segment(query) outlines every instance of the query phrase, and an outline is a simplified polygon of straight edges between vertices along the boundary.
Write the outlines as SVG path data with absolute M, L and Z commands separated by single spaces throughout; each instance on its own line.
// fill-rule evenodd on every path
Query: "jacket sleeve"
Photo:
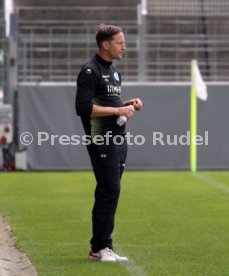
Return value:
M 92 101 L 94 97 L 98 80 L 98 76 L 97 78 L 95 71 L 91 68 L 89 67 L 82 69 L 77 79 L 77 89 L 75 101 L 75 106 L 77 115 L 82 116 L 90 116 L 90 115 L 92 111 L 93 105 Z

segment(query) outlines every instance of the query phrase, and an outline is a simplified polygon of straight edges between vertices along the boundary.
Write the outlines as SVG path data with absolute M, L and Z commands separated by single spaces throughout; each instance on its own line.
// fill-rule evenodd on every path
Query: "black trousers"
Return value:
M 116 208 L 117 208 L 120 191 L 120 183 L 122 175 L 124 170 L 127 153 L 127 144 L 125 139 L 122 144 L 118 145 L 114 144 L 112 139 L 109 143 L 109 145 L 99 145 L 91 144 L 87 147 L 93 168 L 93 169 L 97 183 L 95 191 L 95 200 L 93 209 L 92 214 L 92 230 L 93 234 L 90 242 L 92 251 L 97 252 L 102 249 L 106 247 L 113 249 L 111 235 L 113 231 L 114 227 L 114 223 Z

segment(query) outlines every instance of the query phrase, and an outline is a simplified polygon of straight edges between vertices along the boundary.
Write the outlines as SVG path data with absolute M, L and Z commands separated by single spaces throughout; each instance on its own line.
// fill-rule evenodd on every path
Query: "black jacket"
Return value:
M 93 103 L 97 105 L 104 106 L 119 107 L 123 106 L 121 99 L 121 76 L 112 64 L 112 62 L 108 62 L 102 59 L 99 55 L 95 55 L 88 63 L 83 66 L 78 76 L 77 81 L 77 91 L 75 105 L 77 114 L 81 117 L 82 121 L 86 134 L 93 136 L 96 135 L 104 135 L 108 131 L 112 131 L 112 134 L 116 135 L 119 134 L 124 134 L 125 126 L 120 127 L 116 122 L 118 116 L 112 116 L 93 118 L 89 118 L 92 111 Z

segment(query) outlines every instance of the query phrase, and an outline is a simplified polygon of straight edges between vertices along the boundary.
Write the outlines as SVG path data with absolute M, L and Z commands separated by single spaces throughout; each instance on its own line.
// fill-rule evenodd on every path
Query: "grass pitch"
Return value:
M 17 246 L 27 253 L 40 275 L 59 275 L 63 276 L 88 275 L 213 275 L 221 276 L 229 274 L 229 172 L 202 172 L 194 176 L 187 172 L 125 172 L 122 183 L 122 190 L 116 217 L 116 226 L 113 236 L 115 249 L 119 253 L 127 255 L 131 260 L 127 263 L 102 263 L 88 262 L 87 257 L 91 232 L 91 213 L 95 181 L 92 173 L 88 172 L 76 173 L 0 173 L 0 212 L 11 226 L 17 239 Z

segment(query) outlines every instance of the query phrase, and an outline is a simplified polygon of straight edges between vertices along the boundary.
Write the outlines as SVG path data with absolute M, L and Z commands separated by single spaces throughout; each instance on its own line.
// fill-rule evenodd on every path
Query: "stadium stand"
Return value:
M 148 54 L 148 65 L 147 63 L 148 80 L 155 79 L 158 81 L 185 81 L 190 79 L 190 69 L 189 65 L 191 59 L 197 59 L 205 79 L 209 81 L 228 81 L 229 63 L 229 2 L 225 0 L 148 0 L 148 34 L 147 36 L 148 46 L 147 50 Z
M 75 81 L 77 73 L 84 62 L 95 53 L 96 49 L 94 35 L 98 24 L 103 23 L 119 25 L 123 26 L 125 32 L 128 36 L 129 40 L 127 42 L 129 50 L 127 55 L 127 59 L 121 69 L 128 80 L 130 74 L 136 76 L 136 69 L 132 74 L 131 67 L 133 62 L 133 67 L 137 69 L 136 58 L 136 35 L 137 31 L 136 27 L 137 7 L 138 1 L 108 1 L 76 1 L 52 1 L 52 5 L 47 1 L 15 1 L 20 20 L 20 24 L 19 28 L 20 32 L 19 53 L 20 60 L 19 67 L 19 81 Z
M 126 33 L 128 51 L 123 61 L 117 63 L 118 67 L 122 74 L 124 81 L 138 81 L 138 33 L 137 6 L 141 0 L 115 0 L 110 1 L 100 0 L 95 1 L 67 0 L 63 1 L 57 0 L 50 1 L 24 0 L 14 0 L 14 6 L 19 15 L 19 53 L 18 76 L 19 82 L 42 81 L 75 81 L 77 73 L 83 63 L 93 55 L 96 50 L 94 35 L 97 24 L 104 23 L 121 25 Z M 229 1 L 222 0 L 148 0 L 148 13 L 146 19 L 147 26 L 145 55 L 146 54 L 145 75 L 145 81 L 190 81 L 190 59 L 197 59 L 205 80 L 212 81 L 229 81 Z

